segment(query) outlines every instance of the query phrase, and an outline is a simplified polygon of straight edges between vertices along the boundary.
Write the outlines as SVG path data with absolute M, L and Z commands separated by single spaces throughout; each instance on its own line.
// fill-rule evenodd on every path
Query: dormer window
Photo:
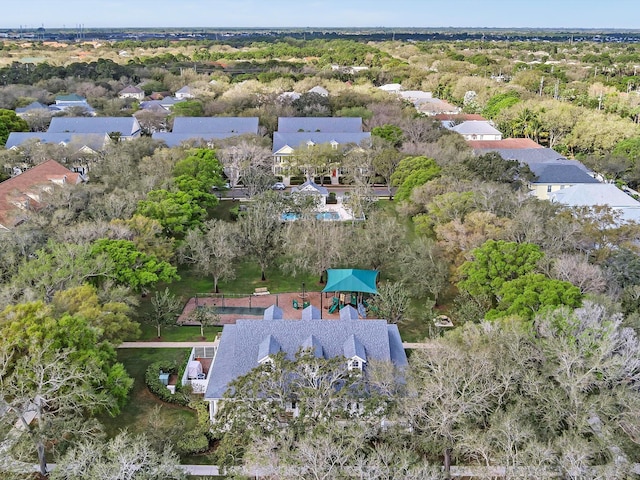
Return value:
M 306 142 L 307 148 L 311 148 L 311 147 L 315 146 L 315 143 L 312 141 L 310 140 Z
M 363 362 L 362 362 L 357 358 L 353 358 L 348 360 L 348 368 L 350 371 L 355 370 L 363 371 Z

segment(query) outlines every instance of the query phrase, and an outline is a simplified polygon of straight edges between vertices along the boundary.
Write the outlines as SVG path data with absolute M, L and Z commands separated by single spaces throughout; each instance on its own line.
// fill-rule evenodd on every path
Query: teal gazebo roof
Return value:
M 378 274 L 377 270 L 341 269 L 327 269 L 327 283 L 322 292 L 359 292 L 377 294 L 376 281 Z

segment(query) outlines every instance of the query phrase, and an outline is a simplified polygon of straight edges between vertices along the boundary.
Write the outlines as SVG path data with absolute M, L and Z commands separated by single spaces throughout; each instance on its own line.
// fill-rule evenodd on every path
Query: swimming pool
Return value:
M 317 220 L 340 220 L 340 215 L 336 212 L 330 211 L 326 211 L 328 212 L 321 212 L 316 215 Z
M 228 306 L 215 306 L 215 312 L 221 315 L 228 314 L 232 314 L 252 316 L 260 316 L 264 315 L 265 308 L 254 307 Z
M 330 211 L 325 212 L 320 212 L 316 214 L 316 219 L 319 220 L 332 221 L 336 221 L 341 220 L 340 214 L 336 212 Z M 281 215 L 282 221 L 294 221 L 299 219 L 300 215 L 296 213 L 292 212 L 286 212 Z

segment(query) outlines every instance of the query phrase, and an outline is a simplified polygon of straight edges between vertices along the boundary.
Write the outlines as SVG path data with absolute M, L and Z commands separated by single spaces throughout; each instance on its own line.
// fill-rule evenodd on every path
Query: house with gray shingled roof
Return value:
M 619 215 L 618 222 L 614 222 L 610 227 L 615 227 L 625 223 L 633 222 L 640 223 L 640 203 L 630 195 L 613 184 L 605 183 L 600 183 L 594 184 L 590 183 L 588 184 L 579 184 L 549 193 L 549 201 L 556 202 L 571 207 L 591 207 L 606 206 L 610 208 Z
M 37 132 L 11 132 L 5 145 L 5 148 L 15 150 L 30 142 L 35 142 L 68 146 L 76 148 L 75 152 L 79 151 L 85 153 L 94 154 L 102 150 L 110 143 L 110 139 L 106 133 L 100 134 L 79 134 L 67 132 L 61 133 Z
M 549 198 L 549 194 L 556 191 L 579 184 L 596 184 L 600 183 L 596 178 L 577 166 L 569 164 L 542 163 L 529 165 L 536 178 L 530 182 L 530 188 L 532 192 L 537 198 L 545 200 Z
M 259 121 L 258 117 L 175 117 L 172 132 L 183 134 L 192 134 L 225 133 L 237 135 L 246 134 L 258 134 Z
M 126 98 L 131 98 L 139 100 L 143 100 L 145 96 L 144 90 L 136 86 L 132 85 L 129 85 L 124 88 L 118 92 L 119 98 L 123 99 Z
M 311 132 L 346 133 L 355 133 L 363 131 L 362 118 L 358 117 L 279 117 L 277 132 L 282 133 Z
M 362 119 L 357 117 L 280 117 L 278 121 L 278 131 L 274 132 L 272 153 L 274 161 L 273 168 L 274 175 L 282 178 L 283 183 L 290 185 L 291 177 L 302 173 L 308 177 L 314 173 L 303 166 L 293 167 L 291 159 L 297 149 L 304 148 L 311 148 L 316 145 L 328 144 L 335 149 L 346 150 L 350 148 L 358 148 L 364 144 L 369 144 L 371 140 L 371 132 L 363 132 Z M 338 166 L 330 171 L 331 184 L 338 184 L 342 172 Z
M 270 315 L 260 320 L 250 320 L 240 319 L 234 324 L 225 325 L 208 374 L 208 382 L 204 398 L 210 405 L 210 418 L 213 423 L 221 402 L 232 381 L 248 373 L 259 365 L 269 361 L 270 357 L 281 352 L 292 360 L 301 349 L 308 349 L 317 357 L 331 358 L 338 357 L 343 358 L 348 368 L 366 371 L 368 363 L 374 360 L 391 362 L 401 369 L 407 365 L 407 358 L 397 326 L 390 324 L 385 320 L 362 320 L 346 315 L 339 320 L 324 320 L 317 317 L 311 307 L 307 307 L 308 314 L 303 313 L 303 320 L 289 320 Z
M 110 134 L 118 132 L 122 140 L 129 140 L 140 137 L 141 133 L 141 128 L 137 119 L 132 116 L 127 117 L 53 117 L 47 133 L 71 133 L 94 134 Z
M 258 134 L 259 122 L 258 117 L 175 117 L 172 132 L 157 132 L 153 133 L 152 138 L 156 140 L 162 141 L 169 147 L 178 146 L 184 143 L 194 143 L 208 146 L 212 146 L 216 140 L 220 140 L 244 134 Z
M 487 121 L 473 120 L 469 120 L 458 124 L 451 124 L 451 122 L 444 121 L 442 122 L 444 127 L 458 133 L 463 136 L 465 140 L 502 140 L 502 133 L 493 126 L 491 122 Z

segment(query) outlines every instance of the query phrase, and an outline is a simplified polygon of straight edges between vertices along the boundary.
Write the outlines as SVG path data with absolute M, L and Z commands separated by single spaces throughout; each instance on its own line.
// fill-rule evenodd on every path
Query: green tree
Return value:
M 119 283 L 129 287 L 136 291 L 143 291 L 153 286 L 159 282 L 168 282 L 179 279 L 176 268 L 167 262 L 158 260 L 155 256 L 149 255 L 137 250 L 135 244 L 129 240 L 119 240 L 101 239 L 93 243 L 92 252 L 96 255 L 106 253 L 115 266 L 112 277 Z
M 398 148 L 402 145 L 403 137 L 403 133 L 401 128 L 395 125 L 390 124 L 386 124 L 381 126 L 372 128 L 371 134 L 384 140 L 393 148 Z
M 536 313 L 543 309 L 565 305 L 571 307 L 579 307 L 583 298 L 579 288 L 568 282 L 548 278 L 541 274 L 529 273 L 503 283 L 496 294 L 498 301 L 497 306 L 488 312 L 486 318 L 493 319 L 502 316 L 517 315 L 526 319 L 532 319 Z
M 26 121 L 19 117 L 14 111 L 5 109 L 0 109 L 0 146 L 4 146 L 11 132 L 29 132 L 29 127 Z
M 137 213 L 143 216 L 157 220 L 162 226 L 166 234 L 170 235 L 183 234 L 187 231 L 202 224 L 206 216 L 206 210 L 196 202 L 191 194 L 181 191 L 173 192 L 166 190 L 154 190 L 149 192 L 146 199 L 138 202 Z
M 205 148 L 188 150 L 188 156 L 175 164 L 173 171 L 176 185 L 183 191 L 188 191 L 195 188 L 191 186 L 188 190 L 181 187 L 182 182 L 186 183 L 188 179 L 192 179 L 196 180 L 197 189 L 209 193 L 214 186 L 221 187 L 225 184 L 222 179 L 223 166 L 218 159 L 215 151 Z
M 471 252 L 472 259 L 463 263 L 459 269 L 461 279 L 458 283 L 459 288 L 468 292 L 473 295 L 485 293 L 496 296 L 503 284 L 524 275 L 532 272 L 543 255 L 539 246 L 534 244 L 489 240 Z
M 411 174 L 417 171 L 426 171 L 431 173 L 434 177 L 441 171 L 433 159 L 422 156 L 416 157 L 406 157 L 401 160 L 391 177 L 391 181 L 394 186 L 401 186 Z
M 172 115 L 175 117 L 200 117 L 204 115 L 204 110 L 202 102 L 198 100 L 184 100 L 186 101 L 177 102 L 172 108 Z
M 86 284 L 65 290 L 56 292 L 53 298 L 52 305 L 55 313 L 60 315 L 66 313 L 85 319 L 92 327 L 96 329 L 98 341 L 107 341 L 116 345 L 127 339 L 136 339 L 140 334 L 140 329 L 138 324 L 129 319 L 133 312 L 130 306 L 122 302 L 110 301 L 102 302 L 98 296 L 97 288 Z
M 489 181 L 508 184 L 515 188 L 520 187 L 526 187 L 530 181 L 534 178 L 534 174 L 527 165 L 522 165 L 516 160 L 510 160 L 504 159 L 498 152 L 492 152 L 469 159 L 464 162 L 465 167 L 477 177 L 484 181 Z
M 152 311 L 150 315 L 151 322 L 157 329 L 157 337 L 160 338 L 162 326 L 171 326 L 176 324 L 176 317 L 183 309 L 183 301 L 170 292 L 167 286 L 163 291 L 156 291 L 151 299 Z

